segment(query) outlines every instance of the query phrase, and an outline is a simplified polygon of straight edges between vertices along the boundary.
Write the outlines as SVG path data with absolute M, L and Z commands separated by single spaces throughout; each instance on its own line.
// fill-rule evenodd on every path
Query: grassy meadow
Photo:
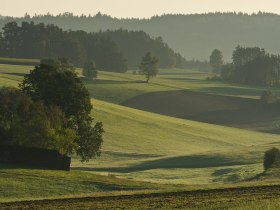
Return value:
M 0 64 L 16 65 L 36 65 L 40 63 L 40 60 L 38 59 L 26 59 L 12 58 L 0 57 Z
M 108 102 L 120 104 L 133 97 L 141 95 L 150 92 L 184 90 L 191 90 L 222 95 L 226 95 L 250 98 L 259 98 L 261 94 L 265 89 L 259 87 L 255 87 L 237 84 L 233 84 L 217 81 L 209 81 L 205 79 L 210 75 L 207 73 L 199 72 L 191 70 L 185 70 L 171 69 L 169 70 L 160 70 L 159 75 L 151 80 L 149 84 L 145 83 L 145 79 L 143 75 L 133 75 L 131 71 L 125 74 L 118 73 L 100 72 L 97 80 L 89 81 L 85 81 L 85 83 L 92 94 L 93 98 L 106 101 Z M 273 90 L 279 95 L 280 90 Z
M 72 157 L 71 172 L 62 172 L 27 169 L 0 167 L 0 191 L 2 195 L 0 201 L 25 200 L 37 198 L 71 197 L 93 195 L 111 192 L 117 193 L 151 190 L 181 190 L 189 187 L 200 188 L 219 188 L 231 185 L 242 185 L 279 184 L 278 179 L 261 181 L 257 181 L 254 177 L 263 172 L 262 162 L 264 151 L 275 146 L 280 148 L 280 140 L 279 135 L 265 133 L 198 122 L 137 110 L 119 105 L 129 99 L 150 92 L 186 90 L 191 90 L 223 95 L 238 96 L 248 98 L 259 98 L 263 88 L 246 86 L 206 80 L 208 74 L 191 70 L 183 70 L 171 69 L 169 70 L 161 70 L 159 76 L 152 79 L 150 84 L 145 83 L 143 75 L 134 75 L 131 71 L 125 74 L 104 72 L 99 72 L 98 79 L 92 80 L 82 79 L 93 97 L 92 102 L 94 108 L 92 114 L 95 119 L 104 123 L 105 133 L 101 157 L 86 163 L 81 163 L 77 157 Z M 10 86 L 17 87 L 24 74 L 28 73 L 33 67 L 27 66 L 0 64 L 0 86 Z M 249 209 L 251 203 L 246 203 Z M 278 94 L 280 90 L 275 90 Z
M 156 187 L 140 182 L 135 182 L 126 180 L 118 179 L 112 176 L 100 176 L 81 171 L 76 171 L 74 170 L 70 172 L 63 171 L 41 170 L 36 169 L 6 166 L 1 165 L 0 174 L 0 202 L 5 202 L 25 200 L 34 200 L 47 198 L 51 199 L 61 197 L 59 198 L 64 198 L 88 196 L 93 196 L 114 195 L 126 193 L 131 193 L 135 191 L 147 191 L 150 189 L 156 189 Z
M 149 84 L 146 83 L 143 75 L 134 75 L 132 70 L 126 73 L 100 72 L 98 74 L 98 79 L 92 80 L 84 80 L 84 82 L 94 99 L 101 100 L 117 104 L 120 104 L 133 97 L 151 92 L 181 90 L 191 90 L 222 95 L 226 95 L 250 98 L 259 98 L 262 92 L 265 88 L 249 86 L 237 84 L 206 80 L 207 77 L 211 76 L 209 73 L 201 72 L 194 70 L 168 69 L 161 69 L 158 76 L 152 79 Z M 0 86 L 17 86 L 18 82 L 22 79 L 23 74 L 27 73 L 34 68 L 33 66 L 15 65 L 0 64 Z M 274 92 L 280 95 L 280 90 L 274 88 Z M 77 73 L 81 74 L 81 69 L 77 69 Z
M 77 160 L 73 162 L 72 167 L 75 169 L 97 172 L 101 174 L 113 174 L 118 177 L 159 183 L 188 184 L 216 184 L 225 182 L 245 180 L 254 176 L 262 172 L 263 168 L 262 163 L 263 154 L 266 149 L 280 144 L 278 135 L 268 134 L 220 126 L 197 122 L 174 118 L 146 112 L 125 107 L 98 100 L 93 100 L 94 109 L 93 116 L 104 123 L 106 132 L 104 138 L 103 155 L 96 160 L 81 165 Z

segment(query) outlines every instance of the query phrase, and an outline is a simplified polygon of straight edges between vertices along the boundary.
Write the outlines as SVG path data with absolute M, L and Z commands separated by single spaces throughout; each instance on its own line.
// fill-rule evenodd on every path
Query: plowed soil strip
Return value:
M 244 201 L 253 201 L 263 199 L 280 199 L 280 185 L 274 185 L 272 186 L 264 186 L 250 187 L 234 188 L 220 189 L 202 190 L 178 192 L 156 193 L 146 194 L 124 195 L 113 196 L 95 197 L 72 198 L 66 199 L 51 199 L 31 201 L 25 201 L 5 203 L 0 203 L 0 209 L 78 209 L 115 209 L 113 208 L 129 209 L 133 207 L 134 209 L 149 208 L 153 209 L 162 208 L 190 208 L 210 205 L 218 203 L 224 204 L 228 203 Z

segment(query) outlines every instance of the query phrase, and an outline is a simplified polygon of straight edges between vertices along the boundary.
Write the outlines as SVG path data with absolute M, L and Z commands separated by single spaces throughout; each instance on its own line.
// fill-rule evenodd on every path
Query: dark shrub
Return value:
M 70 170 L 71 158 L 65 155 L 62 155 L 57 152 L 58 151 L 52 150 L 36 148 L 32 148 L 19 146 L 11 146 L 1 145 L 0 148 L 0 163 L 5 164 L 12 164 L 29 167 L 43 169 L 64 170 L 68 171 Z
M 264 103 L 269 104 L 273 103 L 277 101 L 277 97 L 271 90 L 267 90 L 263 92 L 260 98 L 260 100 Z
M 264 169 L 266 170 L 270 168 L 275 168 L 280 167 L 280 150 L 276 148 L 273 148 L 265 152 L 264 159 Z

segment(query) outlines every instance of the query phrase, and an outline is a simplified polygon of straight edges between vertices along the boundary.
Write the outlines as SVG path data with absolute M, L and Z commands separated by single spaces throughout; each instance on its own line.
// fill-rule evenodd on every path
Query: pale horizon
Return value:
M 83 0 L 83 2 L 75 0 L 61 0 L 57 1 L 53 0 L 46 1 L 38 0 L 27 0 L 19 2 L 18 0 L 0 0 L 1 7 L 0 11 L 0 15 L 6 16 L 23 17 L 26 13 L 32 16 L 36 14 L 45 14 L 49 13 L 55 15 L 61 14 L 67 12 L 72 13 L 75 15 L 94 15 L 100 12 L 107 15 L 118 18 L 149 18 L 156 15 L 171 14 L 196 14 L 216 12 L 241 12 L 250 14 L 255 13 L 262 12 L 280 14 L 280 2 L 275 0 L 260 1 L 258 0 L 238 0 L 165 0 L 155 0 L 151 1 L 145 0 L 140 1 L 124 0 Z

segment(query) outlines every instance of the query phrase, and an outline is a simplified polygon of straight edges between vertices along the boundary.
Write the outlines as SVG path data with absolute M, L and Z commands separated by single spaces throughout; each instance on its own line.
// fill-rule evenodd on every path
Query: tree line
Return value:
M 160 58 L 160 68 L 182 67 L 185 60 L 179 53 L 175 53 L 160 37 L 156 38 L 151 37 L 143 31 L 138 31 L 132 32 L 125 30 L 109 31 L 92 33 L 88 33 L 84 31 L 73 31 L 71 30 L 65 31 L 54 25 L 46 25 L 42 23 L 36 24 L 32 22 L 22 22 L 21 26 L 15 22 L 9 22 L 3 27 L 3 31 L 0 36 L 0 56 L 4 57 L 23 58 L 48 58 L 65 57 L 69 58 L 72 63 L 77 66 L 82 66 L 90 60 L 94 60 L 97 68 L 101 70 L 109 71 L 124 72 L 129 68 L 137 68 L 141 61 L 141 57 L 147 52 L 152 52 Z
M 214 73 L 220 73 L 220 79 L 227 81 L 260 86 L 273 87 L 279 87 L 280 83 L 280 56 L 272 54 L 267 53 L 264 49 L 257 47 L 245 47 L 237 46 L 233 52 L 232 57 L 232 62 L 224 64 L 223 63 L 222 53 L 218 50 L 214 50 L 210 58 Z
M 99 32 L 99 34 L 108 38 L 114 41 L 119 47 L 121 51 L 127 59 L 127 61 L 129 68 L 138 68 L 141 61 L 141 57 L 147 52 L 151 52 L 156 55 L 159 59 L 159 68 L 174 68 L 172 67 L 180 68 L 184 68 L 186 62 L 185 58 L 178 53 L 174 52 L 163 40 L 161 36 L 154 38 L 142 31 L 130 31 L 122 29 L 113 31 L 109 30 L 103 32 Z
M 8 22 L 13 21 L 20 23 L 24 21 L 28 22 L 32 21 L 36 23 L 54 24 L 65 30 L 82 30 L 88 32 L 94 32 L 110 30 L 117 30 L 121 28 L 134 31 L 141 30 L 153 37 L 161 36 L 169 45 L 173 49 L 178 52 L 189 60 L 194 59 L 204 60 L 208 58 L 211 51 L 218 46 L 223 53 L 226 61 L 230 60 L 233 48 L 239 43 L 243 45 L 260 46 L 264 48 L 268 51 L 276 54 L 280 53 L 280 43 L 275 41 L 280 37 L 280 27 L 276 27 L 280 24 L 280 15 L 259 12 L 254 14 L 249 14 L 238 12 L 225 13 L 215 12 L 217 13 L 195 14 L 189 14 L 185 15 L 179 14 L 166 14 L 143 19 L 133 18 L 115 18 L 108 15 L 99 13 L 90 15 L 76 15 L 69 13 L 64 13 L 59 15 L 45 14 L 40 14 L 32 16 L 27 14 L 23 17 L 4 17 L 0 18 L 0 29 Z

